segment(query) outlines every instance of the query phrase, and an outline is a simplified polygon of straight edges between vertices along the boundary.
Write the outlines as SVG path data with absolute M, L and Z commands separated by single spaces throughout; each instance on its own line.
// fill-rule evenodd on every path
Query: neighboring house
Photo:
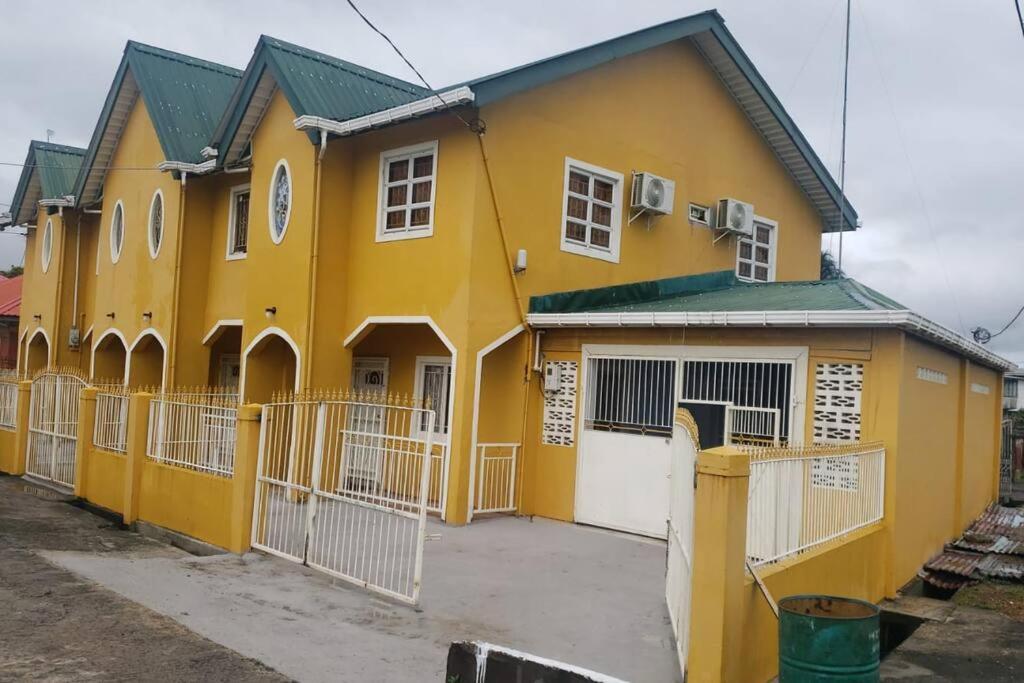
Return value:
M 1003 388 L 1003 411 L 1013 411 L 1024 410 L 1024 372 L 1020 370 L 1015 370 L 1005 374 Z
M 140 385 L 232 385 L 249 401 L 266 402 L 277 391 L 343 387 L 414 395 L 437 408 L 438 488 L 431 505 L 450 522 L 463 523 L 481 509 L 509 510 L 664 537 L 673 409 L 681 403 L 695 415 L 704 446 L 724 443 L 790 444 L 881 439 L 887 450 L 886 509 L 892 511 L 889 589 L 901 584 L 996 497 L 1000 377 L 1013 364 L 852 280 L 818 282 L 822 233 L 856 230 L 858 214 L 718 15 L 709 11 L 442 90 L 438 92 L 263 35 L 244 71 L 129 42 L 73 187 L 23 191 L 47 180 L 27 167 L 14 202 L 14 223 L 29 225 L 21 366 L 31 371 L 50 363 L 78 365 L 94 377 Z M 486 447 L 512 443 L 519 450 L 502 504 L 480 504 Z M 67 194 L 74 197 L 51 216 L 36 208 Z M 654 174 L 675 184 L 659 186 L 634 173 Z
M 0 369 L 11 370 L 16 369 L 18 354 L 18 334 L 22 284 L 23 276 L 19 275 L 12 278 L 0 277 Z

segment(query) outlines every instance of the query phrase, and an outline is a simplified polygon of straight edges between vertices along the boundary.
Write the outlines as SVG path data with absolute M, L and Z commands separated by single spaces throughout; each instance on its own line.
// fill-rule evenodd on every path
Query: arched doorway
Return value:
M 141 332 L 130 348 L 127 381 L 128 385 L 133 388 L 148 387 L 164 387 L 166 350 L 164 341 L 157 331 L 151 328 Z
M 115 329 L 108 329 L 98 337 L 92 352 L 92 379 L 100 383 L 123 384 L 125 380 L 125 375 L 127 356 L 127 346 L 123 334 Z
M 43 328 L 37 328 L 28 338 L 28 342 L 26 343 L 24 356 L 25 360 L 25 369 L 28 376 L 32 376 L 38 371 L 48 367 L 50 359 L 50 341 L 48 336 Z
M 248 402 L 266 403 L 270 401 L 274 393 L 281 391 L 290 392 L 298 390 L 298 373 L 301 361 L 298 347 L 288 334 L 279 328 L 267 328 L 255 337 L 246 348 L 242 358 L 242 379 L 241 400 Z
M 240 388 L 241 374 L 241 361 L 243 328 L 241 320 L 221 320 L 214 325 L 203 339 L 203 344 L 209 348 L 210 354 L 207 385 L 237 394 Z

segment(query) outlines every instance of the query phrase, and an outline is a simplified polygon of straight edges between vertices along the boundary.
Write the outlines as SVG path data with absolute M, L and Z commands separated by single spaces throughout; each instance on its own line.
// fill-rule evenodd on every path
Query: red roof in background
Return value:
M 0 280 L 0 316 L 19 316 L 22 290 L 22 282 L 23 276 Z

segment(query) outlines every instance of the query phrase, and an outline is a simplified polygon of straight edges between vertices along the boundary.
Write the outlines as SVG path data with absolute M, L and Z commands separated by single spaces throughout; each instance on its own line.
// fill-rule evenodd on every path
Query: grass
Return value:
M 952 599 L 955 604 L 997 611 L 1015 620 L 1024 622 L 1024 585 L 995 582 L 983 582 L 978 584 L 960 589 Z

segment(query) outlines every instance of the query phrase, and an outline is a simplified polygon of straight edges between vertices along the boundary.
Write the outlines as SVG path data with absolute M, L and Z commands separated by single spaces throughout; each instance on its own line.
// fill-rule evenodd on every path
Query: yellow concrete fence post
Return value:
M 18 382 L 18 388 L 16 414 L 16 427 L 15 450 L 11 475 L 25 475 L 27 459 L 32 381 L 26 380 Z
M 237 421 L 236 444 L 232 485 L 231 533 L 229 550 L 235 553 L 245 553 L 250 547 L 254 500 L 260 442 L 260 423 L 262 406 L 257 404 L 247 404 L 239 408 Z
M 139 498 L 142 470 L 146 456 L 150 404 L 153 398 L 151 393 L 140 392 L 131 395 L 129 401 L 129 414 L 126 445 L 127 445 L 124 480 L 123 523 L 129 525 L 138 518 Z
M 697 482 L 695 494 L 692 597 L 688 670 L 688 680 L 697 682 L 737 680 L 742 652 L 742 613 L 744 589 L 748 491 L 750 468 L 748 455 L 732 447 L 721 447 L 699 452 L 697 460 Z
M 87 485 L 86 481 L 87 465 L 87 459 L 92 442 L 95 424 L 96 405 L 98 389 L 92 387 L 86 387 L 80 392 L 78 420 L 75 451 L 75 477 L 74 494 L 80 498 L 87 499 Z

